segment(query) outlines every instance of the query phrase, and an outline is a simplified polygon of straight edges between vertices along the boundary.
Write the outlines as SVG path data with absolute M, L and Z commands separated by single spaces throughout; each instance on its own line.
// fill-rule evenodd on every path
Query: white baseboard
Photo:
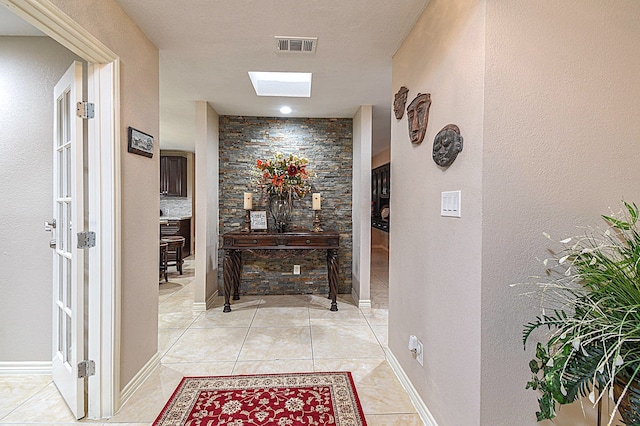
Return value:
M 52 361 L 26 361 L 22 362 L 0 362 L 0 375 L 48 375 L 52 374 Z
M 351 294 L 354 301 L 358 307 L 359 308 L 371 308 L 371 300 L 369 299 L 359 299 L 359 296 L 355 290 L 355 289 L 352 285 L 352 292 Z
M 123 389 L 120 396 L 120 407 L 122 407 L 127 401 L 140 387 L 145 380 L 159 367 L 160 363 L 160 357 L 158 353 L 155 353 L 152 357 L 143 367 L 131 380 Z
M 358 303 L 358 308 L 362 309 L 365 308 L 370 308 L 372 307 L 372 303 L 371 300 L 359 300 Z
M 192 309 L 193 311 L 198 312 L 205 312 L 208 308 L 212 306 L 214 302 L 214 300 L 218 295 L 218 290 L 215 290 L 209 298 L 204 302 L 194 302 Z
M 355 289 L 360 287 L 360 283 L 358 278 L 352 273 L 352 289 L 351 294 L 354 301 L 358 308 L 371 308 L 371 299 L 360 299 L 360 296 Z
M 355 285 L 351 285 L 351 296 L 358 307 L 359 308 L 370 308 L 371 306 L 371 299 L 360 299 L 360 296 L 356 291 Z M 358 281 L 355 276 L 354 278 L 353 276 L 353 282 L 357 284 Z
M 389 364 L 408 394 L 418 413 L 425 426 L 438 426 L 436 421 L 406 374 L 397 359 L 390 350 L 389 348 L 385 348 L 386 357 Z

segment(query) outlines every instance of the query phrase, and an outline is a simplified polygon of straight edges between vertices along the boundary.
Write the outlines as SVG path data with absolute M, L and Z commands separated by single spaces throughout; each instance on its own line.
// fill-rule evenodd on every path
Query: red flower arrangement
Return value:
M 295 156 L 291 154 L 287 156 L 278 151 L 274 156 L 273 160 L 259 159 L 256 162 L 257 176 L 255 180 L 258 188 L 265 198 L 275 195 L 282 196 L 290 200 L 294 198 L 303 198 L 311 189 L 310 179 L 312 174 L 306 169 L 309 162 L 307 158 Z

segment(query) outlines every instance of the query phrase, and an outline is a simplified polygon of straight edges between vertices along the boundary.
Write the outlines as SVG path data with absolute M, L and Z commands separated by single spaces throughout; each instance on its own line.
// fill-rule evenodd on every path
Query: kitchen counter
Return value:
M 169 221 L 174 221 L 181 220 L 190 219 L 193 217 L 191 216 L 160 216 L 159 218 L 160 224 L 165 224 Z

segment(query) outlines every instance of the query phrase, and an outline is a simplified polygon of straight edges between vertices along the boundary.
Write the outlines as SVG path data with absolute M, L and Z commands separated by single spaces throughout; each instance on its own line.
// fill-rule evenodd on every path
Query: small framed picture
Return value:
M 128 127 L 128 152 L 134 153 L 151 158 L 153 156 L 154 144 L 154 137 L 131 127 Z
M 251 211 L 250 214 L 251 226 L 251 230 L 267 230 L 267 218 L 266 211 Z

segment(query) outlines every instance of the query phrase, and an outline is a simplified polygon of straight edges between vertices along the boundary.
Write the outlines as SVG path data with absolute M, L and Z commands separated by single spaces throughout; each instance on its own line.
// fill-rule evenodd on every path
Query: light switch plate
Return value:
M 461 191 L 446 191 L 441 193 L 441 216 L 448 217 L 461 217 Z

